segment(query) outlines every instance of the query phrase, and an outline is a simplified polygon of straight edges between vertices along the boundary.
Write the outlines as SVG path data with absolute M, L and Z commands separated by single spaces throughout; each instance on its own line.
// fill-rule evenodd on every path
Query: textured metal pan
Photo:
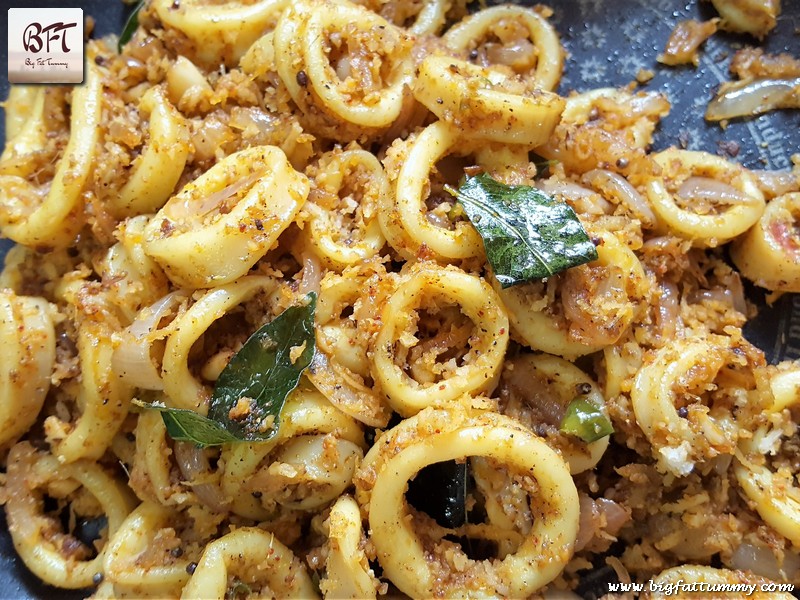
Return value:
M 569 54 L 560 90 L 562 94 L 612 85 L 625 85 L 633 81 L 640 69 L 651 69 L 656 75 L 644 88 L 666 92 L 672 104 L 672 112 L 662 123 L 655 140 L 656 149 L 676 145 L 720 154 L 722 145 L 735 142 L 740 149 L 736 160 L 751 168 L 785 169 L 790 167 L 790 154 L 800 151 L 800 111 L 778 111 L 750 120 L 734 122 L 725 130 L 703 121 L 705 107 L 719 83 L 728 78 L 728 65 L 733 52 L 743 45 L 756 43 L 752 38 L 719 33 L 706 42 L 699 67 L 670 68 L 657 64 L 656 58 L 676 22 L 686 18 L 708 19 L 715 14 L 710 3 L 696 0 L 545 0 L 555 11 L 553 21 Z M 771 361 L 800 358 L 800 295 L 785 295 L 771 307 L 762 306 L 759 316 L 746 327 L 747 336 L 765 351 Z M 59 590 L 43 585 L 27 571 L 15 554 L 4 520 L 0 515 L 0 598 L 82 599 L 89 592 Z M 800 1 L 783 0 L 783 13 L 776 28 L 761 46 L 770 52 L 789 52 L 800 57 Z M 125 20 L 125 5 L 116 0 L 82 0 L 67 4 L 80 7 L 95 20 L 95 36 L 121 31 Z M 64 0 L 1 2 L 3 9 L 15 6 L 65 6 Z M 0 97 L 7 97 L 7 78 L 0 80 Z M 750 289 L 752 299 L 760 302 L 764 294 Z M 9 245 L 0 239 L 0 257 Z M 8 46 L 2 43 L 0 50 L 4 58 Z M 588 595 L 594 597 L 595 590 L 587 590 Z M 5 137 L 0 121 L 0 136 Z

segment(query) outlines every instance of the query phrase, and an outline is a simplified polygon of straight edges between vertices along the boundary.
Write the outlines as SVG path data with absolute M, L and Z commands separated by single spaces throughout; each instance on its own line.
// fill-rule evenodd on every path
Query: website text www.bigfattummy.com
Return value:
M 761 583 L 734 583 L 690 582 L 681 580 L 674 582 L 658 582 L 651 580 L 646 583 L 608 583 L 608 589 L 609 593 L 632 592 L 640 593 L 645 591 L 668 596 L 688 594 L 738 593 L 748 597 L 757 592 L 788 592 L 792 592 L 795 586 L 790 583 L 765 582 Z

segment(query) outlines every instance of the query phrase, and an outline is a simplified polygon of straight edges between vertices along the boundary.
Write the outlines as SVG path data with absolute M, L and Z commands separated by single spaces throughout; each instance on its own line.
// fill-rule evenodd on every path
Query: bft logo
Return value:
M 64 83 L 73 84 L 82 82 L 84 69 L 83 10 L 79 8 L 9 8 L 8 13 L 8 78 L 10 83 Z
M 50 53 L 50 45 L 52 41 L 61 40 L 61 49 L 63 53 L 68 53 L 71 51 L 67 44 L 67 37 L 64 32 L 70 28 L 77 27 L 77 23 L 67 23 L 57 22 L 45 27 L 37 21 L 29 25 L 25 30 L 23 34 L 23 46 L 26 51 L 34 53 L 40 53 L 46 44 L 45 52 Z M 44 40 L 41 38 L 44 33 Z

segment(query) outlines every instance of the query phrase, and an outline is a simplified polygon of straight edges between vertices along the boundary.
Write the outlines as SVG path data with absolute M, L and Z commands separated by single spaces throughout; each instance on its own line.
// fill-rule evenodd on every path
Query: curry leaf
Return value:
M 280 414 L 289 393 L 296 387 L 303 372 L 311 362 L 315 349 L 314 316 L 317 295 L 310 292 L 302 306 L 290 307 L 272 321 L 262 327 L 251 336 L 223 370 L 218 379 L 211 399 L 207 418 L 191 410 L 171 408 L 155 404 L 141 404 L 145 407 L 161 411 L 169 436 L 176 440 L 193 442 L 201 447 L 240 441 L 263 441 L 272 438 L 278 430 Z
M 162 412 L 162 417 L 166 427 L 167 433 L 173 440 L 191 442 L 201 446 L 210 446 L 241 441 L 220 424 L 192 410 L 171 408 L 155 405 L 142 405 L 148 408 L 152 408 Z
M 582 396 L 578 396 L 572 400 L 568 406 L 560 427 L 561 432 L 576 436 L 585 442 L 590 443 L 609 435 L 614 432 L 611 422 L 599 406 Z
M 454 194 L 483 240 L 487 257 L 497 279 L 503 288 L 537 279 L 551 276 L 566 269 L 597 259 L 597 251 L 572 208 L 568 205 L 533 187 L 521 185 L 505 185 L 484 174 L 468 178 Z
M 118 52 L 121 53 L 123 47 L 131 38 L 138 27 L 138 15 L 144 4 L 145 0 L 139 0 L 129 15 L 127 20 L 120 35 L 117 46 Z

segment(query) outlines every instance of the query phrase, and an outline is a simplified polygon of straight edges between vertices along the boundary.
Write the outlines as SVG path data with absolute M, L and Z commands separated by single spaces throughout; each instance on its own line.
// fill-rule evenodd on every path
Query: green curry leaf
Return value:
M 130 13 L 120 35 L 117 46 L 118 52 L 121 53 L 123 47 L 131 38 L 138 27 L 138 15 L 146 0 L 139 0 Z
M 503 288 L 541 278 L 545 278 L 572 267 L 597 259 L 597 251 L 574 211 L 570 206 L 531 186 L 502 184 L 484 173 L 467 179 L 454 194 L 483 240 L 487 257 L 497 279 Z
M 218 379 L 211 399 L 207 418 L 191 410 L 171 408 L 155 404 L 140 404 L 144 407 L 161 411 L 169 436 L 176 440 L 192 442 L 202 447 L 242 441 L 263 441 L 272 438 L 278 430 L 280 414 L 288 395 L 298 384 L 300 377 L 313 358 L 315 350 L 314 315 L 317 295 L 313 292 L 306 296 L 304 305 L 290 307 L 272 321 L 262 327 L 251 336 L 223 370 Z

